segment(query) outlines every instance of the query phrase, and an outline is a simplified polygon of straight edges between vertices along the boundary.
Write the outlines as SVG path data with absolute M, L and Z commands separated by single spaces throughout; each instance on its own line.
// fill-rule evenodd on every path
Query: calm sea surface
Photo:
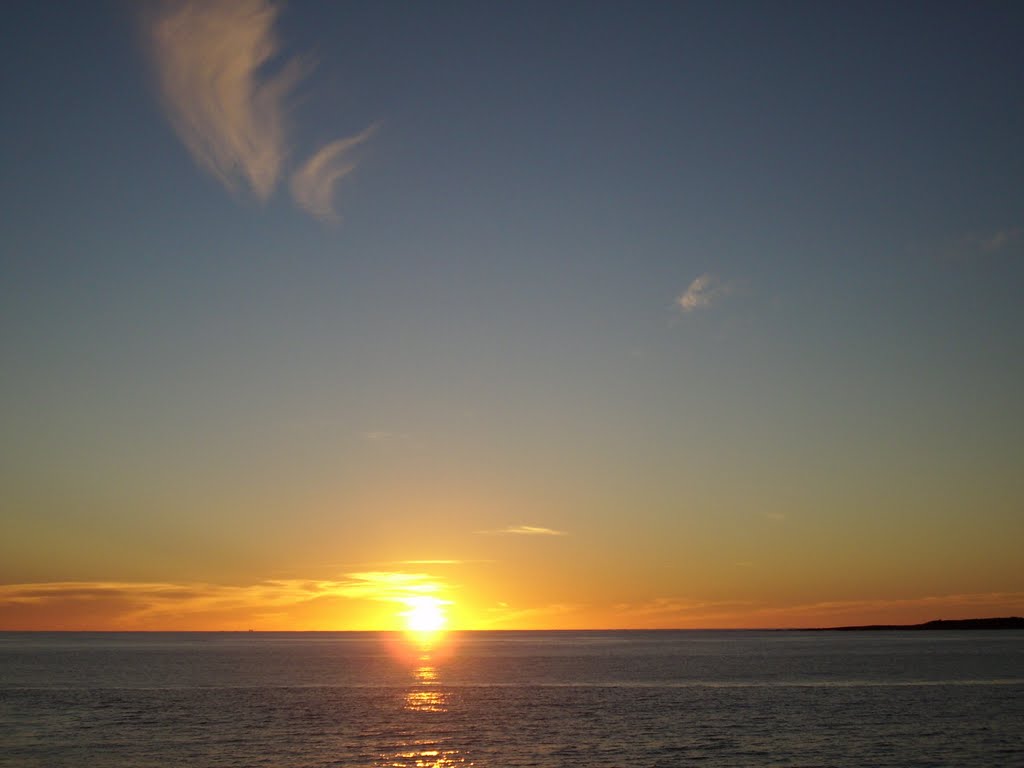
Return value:
M 1024 633 L 1015 631 L 838 633 L 673 631 L 669 632 L 490 632 L 453 634 L 430 648 L 387 633 L 226 633 L 85 634 L 0 633 L 0 765 L 4 767 L 266 766 L 276 768 L 351 766 L 484 767 L 539 766 L 1024 766 Z

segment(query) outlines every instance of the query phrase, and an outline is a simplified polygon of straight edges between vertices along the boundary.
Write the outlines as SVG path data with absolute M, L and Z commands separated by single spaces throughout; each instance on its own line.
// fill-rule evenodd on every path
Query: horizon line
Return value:
M 679 632 L 685 631 L 710 632 L 803 631 L 857 629 L 869 630 L 883 628 L 899 629 L 920 627 L 935 623 L 963 623 L 991 621 L 1015 621 L 1024 622 L 1024 616 L 996 616 L 992 617 L 972 617 L 957 619 L 938 618 L 910 624 L 879 624 L 827 626 L 731 627 L 638 627 L 538 628 L 528 629 L 500 628 L 480 629 L 456 628 L 444 630 L 444 634 L 499 632 Z M 243 634 L 410 634 L 408 629 L 313 629 L 265 630 L 252 628 L 242 629 L 10 629 L 0 628 L 0 633 L 9 634 L 21 633 L 26 634 Z

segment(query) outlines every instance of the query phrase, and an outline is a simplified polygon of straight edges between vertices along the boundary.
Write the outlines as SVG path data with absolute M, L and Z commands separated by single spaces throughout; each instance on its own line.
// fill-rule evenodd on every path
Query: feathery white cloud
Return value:
M 292 57 L 275 66 L 281 48 L 274 30 L 280 8 L 268 0 L 166 0 L 147 19 L 147 31 L 164 107 L 174 129 L 199 166 L 209 172 L 233 193 L 245 188 L 261 201 L 267 201 L 286 172 L 290 151 L 288 106 L 296 86 L 312 68 L 308 60 Z M 335 183 L 352 171 L 351 150 L 368 139 L 376 127 L 372 126 L 360 134 L 328 143 L 307 160 L 291 178 L 291 190 L 299 206 L 322 220 L 337 220 L 332 201 Z
M 245 184 L 260 200 L 267 200 L 278 181 L 287 152 L 286 103 L 290 93 L 308 68 L 296 59 L 289 60 L 273 74 L 265 74 L 265 68 L 280 50 L 273 30 L 279 10 L 266 0 L 238 0 L 234 2 L 204 2 L 200 0 L 176 0 L 161 5 L 150 21 L 149 33 L 164 105 L 176 131 L 199 165 L 210 172 L 232 191 Z
M 351 159 L 351 150 L 368 139 L 376 129 L 376 126 L 371 126 L 358 135 L 337 140 L 326 145 L 308 159 L 304 165 L 293 174 L 291 181 L 291 192 L 297 204 L 314 216 L 324 221 L 333 222 L 339 219 L 333 204 L 334 187 L 338 181 L 353 171 L 354 165 Z
M 676 300 L 677 305 L 686 313 L 701 308 L 709 307 L 719 299 L 730 292 L 732 285 L 709 273 L 705 273 L 696 278 L 682 294 Z

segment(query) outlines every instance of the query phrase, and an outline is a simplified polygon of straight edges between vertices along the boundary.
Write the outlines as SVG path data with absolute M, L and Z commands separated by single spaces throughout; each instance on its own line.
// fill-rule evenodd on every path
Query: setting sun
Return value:
M 443 607 L 443 601 L 434 597 L 418 596 L 406 600 L 410 610 L 403 613 L 407 630 L 415 632 L 436 632 L 444 628 L 447 620 Z

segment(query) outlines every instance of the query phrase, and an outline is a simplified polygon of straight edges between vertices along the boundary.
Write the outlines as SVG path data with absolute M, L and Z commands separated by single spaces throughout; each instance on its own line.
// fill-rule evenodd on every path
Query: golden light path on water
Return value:
M 390 754 L 382 754 L 377 764 L 378 768 L 449 768 L 473 766 L 473 761 L 459 751 L 442 744 L 438 738 L 430 738 L 437 734 L 438 724 L 435 718 L 448 712 L 451 693 L 444 688 L 439 663 L 454 653 L 454 643 L 448 632 L 443 628 L 447 621 L 440 601 L 433 598 L 408 600 L 409 610 L 403 614 L 408 630 L 392 638 L 392 653 L 398 662 L 409 669 L 410 682 L 401 699 L 401 707 L 408 716 L 415 736 Z
M 447 694 L 441 689 L 436 667 L 430 665 L 429 656 L 424 656 L 424 664 L 413 671 L 414 687 L 409 690 L 405 698 L 405 708 L 410 711 L 431 712 L 447 712 Z

